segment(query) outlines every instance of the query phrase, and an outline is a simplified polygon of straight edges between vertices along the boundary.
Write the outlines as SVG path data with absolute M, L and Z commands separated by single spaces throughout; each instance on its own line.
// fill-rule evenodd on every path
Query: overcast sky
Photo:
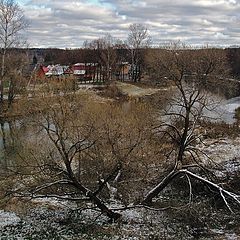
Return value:
M 21 0 L 17 1 L 21 5 L 25 12 L 26 17 L 30 20 L 30 26 L 27 32 L 27 37 L 31 47 L 50 47 L 69 48 L 82 47 L 83 40 L 92 40 L 103 36 L 109 33 L 114 37 L 124 40 L 127 38 L 129 25 L 133 23 L 139 23 L 146 24 L 152 37 L 154 44 L 159 45 L 169 41 L 180 40 L 193 45 L 240 45 L 240 0 L 142 0 L 77 0 L 73 1 L 69 0 Z

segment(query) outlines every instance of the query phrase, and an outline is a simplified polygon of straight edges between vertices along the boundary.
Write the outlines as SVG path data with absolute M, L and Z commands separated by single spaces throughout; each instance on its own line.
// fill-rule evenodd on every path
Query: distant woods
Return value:
M 232 75 L 239 78 L 240 74 L 240 48 L 230 48 L 225 50 L 227 53 L 228 60 L 230 65 Z
M 79 62 L 95 62 L 99 53 L 94 49 L 83 47 L 84 48 L 72 49 L 60 49 L 56 48 L 30 49 L 30 52 L 37 52 L 37 56 L 34 57 L 34 61 L 35 63 L 37 58 L 38 62 L 41 58 L 43 64 L 73 64 Z M 226 55 L 227 59 L 230 69 L 230 76 L 239 78 L 240 74 L 240 48 L 228 48 L 226 49 L 218 49 L 218 51 Z M 117 59 L 120 59 L 124 61 L 131 62 L 131 55 L 127 48 L 124 44 L 120 46 L 116 44 L 115 49 Z M 159 55 L 163 48 L 159 47 L 154 48 L 141 48 L 142 61 L 146 60 L 145 52 L 148 51 L 159 52 Z M 200 51 L 202 50 L 197 50 Z
M 73 64 L 79 62 L 94 62 L 97 60 L 98 52 L 96 49 L 88 47 L 82 47 L 84 48 L 69 49 L 47 48 L 36 49 L 36 48 L 29 49 L 29 52 L 34 56 L 30 60 L 34 61 L 35 64 L 36 60 L 46 65 L 51 64 L 62 64 L 60 65 L 69 64 Z M 131 61 L 131 56 L 126 46 L 122 45 L 123 46 L 116 46 L 115 50 L 116 54 L 116 56 L 124 61 L 132 62 Z M 34 53 L 36 53 L 35 57 Z M 240 57 L 240 52 L 239 55 Z

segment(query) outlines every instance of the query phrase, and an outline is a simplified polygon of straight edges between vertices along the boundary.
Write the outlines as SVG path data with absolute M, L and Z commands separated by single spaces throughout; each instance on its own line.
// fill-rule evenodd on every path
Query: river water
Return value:
M 6 174 L 8 168 L 12 168 L 15 161 L 15 150 L 17 147 L 17 145 L 15 145 L 16 141 L 14 139 L 12 135 L 12 131 L 13 131 L 12 127 L 13 122 L 3 122 L 5 123 L 1 123 L 0 136 L 0 176 Z
M 210 110 L 205 110 L 204 115 L 211 118 L 214 121 L 221 121 L 229 124 L 233 124 L 237 120 L 234 118 L 235 114 L 235 108 L 236 110 L 239 106 L 240 108 L 240 95 L 239 97 L 235 97 L 227 100 L 223 99 L 219 99 L 208 109 Z

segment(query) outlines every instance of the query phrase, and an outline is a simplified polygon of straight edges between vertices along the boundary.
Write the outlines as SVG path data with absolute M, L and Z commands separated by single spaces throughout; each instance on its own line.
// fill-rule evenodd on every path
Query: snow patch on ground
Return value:
M 14 226 L 20 223 L 21 221 L 21 219 L 14 213 L 10 212 L 6 212 L 2 210 L 0 210 L 0 229 L 6 226 Z
M 228 161 L 235 159 L 238 159 L 240 156 L 240 139 L 239 137 L 235 139 L 222 138 L 224 139 L 215 140 L 213 139 L 208 139 L 204 140 L 204 144 L 199 145 L 199 147 L 206 155 L 202 157 L 204 161 L 207 162 L 210 160 L 214 161 L 216 163 L 220 163 Z

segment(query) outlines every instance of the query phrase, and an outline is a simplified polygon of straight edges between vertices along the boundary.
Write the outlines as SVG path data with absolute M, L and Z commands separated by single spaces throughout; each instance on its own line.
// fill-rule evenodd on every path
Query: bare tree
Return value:
M 101 70 L 99 75 L 103 75 L 104 81 L 108 81 L 112 79 L 112 73 L 115 67 L 117 59 L 116 45 L 115 44 L 116 40 L 109 34 L 108 34 L 103 37 L 88 43 L 89 42 L 85 42 L 84 45 L 85 48 L 89 48 L 93 50 L 95 50 L 95 58 L 98 62 Z
M 1 56 L 1 64 L 0 87 L 0 103 L 4 102 L 3 101 L 3 89 L 4 79 L 6 72 L 6 57 L 8 49 L 18 46 L 20 42 L 19 34 L 28 26 L 28 23 L 24 16 L 24 14 L 22 10 L 17 3 L 13 0 L 1 0 L 0 3 L 0 34 Z
M 193 84 L 197 84 L 201 87 L 207 89 L 212 90 L 211 86 L 214 85 L 215 89 L 216 87 L 215 82 L 218 81 L 218 85 L 221 84 L 221 79 L 227 76 L 229 67 L 228 68 L 226 52 L 222 49 L 209 48 L 208 46 L 203 46 L 202 48 L 196 49 L 192 48 L 192 47 L 180 42 L 173 42 L 168 46 L 164 48 L 150 48 L 146 55 L 146 60 L 147 68 L 149 69 L 148 73 L 152 79 L 156 79 L 160 84 L 172 83 L 168 80 L 172 80 L 172 75 L 183 74 L 183 78 L 189 83 Z M 178 60 L 178 67 L 175 66 Z M 227 80 L 225 79 L 225 85 Z
M 5 75 L 7 76 L 8 84 L 8 108 L 10 108 L 17 94 L 22 94 L 26 91 L 27 81 L 25 77 L 24 79 L 23 73 L 24 69 L 28 62 L 27 56 L 23 51 L 23 53 L 13 50 L 12 50 L 7 56 L 5 60 L 6 64 L 5 71 Z
M 140 81 L 141 75 L 141 59 L 142 61 L 141 54 L 141 49 L 143 49 L 149 46 L 150 41 L 150 37 L 146 26 L 142 24 L 131 24 L 129 28 L 128 40 L 127 40 L 130 52 L 131 52 L 131 60 L 132 68 L 131 72 L 132 76 L 132 80 L 136 82 L 136 81 Z
M 174 99 L 171 103 L 166 115 L 168 120 L 156 127 L 156 132 L 166 139 L 169 138 L 169 143 L 173 145 L 168 157 L 168 161 L 170 161 L 171 169 L 169 173 L 153 188 L 146 195 L 142 203 L 147 204 L 151 203 L 153 198 L 155 197 L 178 176 L 186 175 L 189 180 L 190 195 L 192 187 L 190 178 L 196 179 L 204 183 L 219 192 L 219 193 L 227 207 L 232 211 L 227 199 L 230 198 L 240 205 L 240 196 L 224 189 L 220 186 L 212 182 L 212 178 L 208 179 L 198 175 L 188 169 L 200 169 L 207 174 L 208 178 L 210 172 L 207 163 L 203 162 L 201 157 L 204 153 L 198 148 L 196 144 L 202 141 L 202 137 L 198 130 L 200 126 L 203 115 L 203 110 L 209 107 L 209 103 L 206 92 L 202 87 L 207 81 L 216 77 L 220 71 L 224 71 L 224 68 L 219 68 L 222 64 L 223 59 L 216 56 L 213 59 L 211 53 L 208 59 L 205 48 L 203 54 L 197 54 L 185 45 L 173 45 L 171 48 L 164 50 L 161 55 L 156 56 L 158 71 L 161 70 L 161 75 L 168 78 L 176 88 L 177 92 Z M 185 80 L 187 76 L 188 81 Z
M 115 221 L 121 215 L 110 208 L 109 204 L 113 198 L 126 192 L 133 191 L 129 187 L 128 177 L 135 183 L 132 178 L 140 175 L 140 160 L 137 161 L 132 159 L 141 159 L 140 154 L 146 141 L 144 141 L 147 130 L 146 121 L 148 118 L 149 114 L 142 112 L 143 108 L 138 108 L 130 113 L 126 114 L 125 110 L 118 106 L 89 102 L 88 97 L 84 96 L 65 95 L 61 97 L 51 98 L 51 101 L 41 100 L 33 100 L 32 106 L 35 101 L 40 108 L 34 126 L 40 127 L 37 137 L 38 147 L 33 146 L 31 152 L 34 157 L 33 164 L 33 168 L 30 167 L 31 176 L 34 180 L 32 185 L 18 191 L 24 194 L 24 196 L 38 197 L 56 197 L 60 199 L 72 200 L 84 206 L 85 202 L 92 203 L 93 208 Z M 122 196 L 119 201 L 127 202 L 126 197 Z M 24 171 L 29 168 L 29 160 Z M 135 173 L 130 172 L 134 165 Z
M 103 62 L 106 69 L 106 80 L 108 81 L 112 79 L 112 72 L 114 69 L 116 62 L 117 58 L 115 45 L 115 41 L 113 37 L 109 34 L 106 35 L 106 36 L 100 39 L 99 38 L 102 51 L 101 52 L 101 61 Z
M 49 158 L 38 161 L 41 167 L 47 175 L 43 177 L 45 183 L 41 185 L 38 185 L 30 192 L 38 197 L 42 194 L 46 196 L 55 196 L 61 199 L 66 199 L 79 202 L 90 201 L 104 214 L 113 220 L 117 220 L 121 215 L 109 209 L 109 208 L 102 199 L 98 196 L 102 189 L 98 191 L 94 191 L 93 187 L 97 185 L 98 187 L 98 182 L 95 183 L 85 171 L 84 164 L 89 165 L 88 159 L 84 157 L 88 150 L 93 148 L 97 141 L 97 138 L 93 135 L 96 127 L 93 119 L 89 119 L 89 114 L 82 109 L 81 106 L 75 102 L 72 102 L 72 97 L 58 98 L 54 105 L 48 105 L 45 111 L 41 115 L 41 120 L 36 123 L 41 125 L 48 137 L 46 140 L 51 146 L 47 155 Z M 55 186 L 60 188 L 65 185 L 67 187 L 65 191 L 56 191 Z M 85 115 L 81 117 L 80 112 L 80 108 Z M 44 154 L 46 156 L 46 150 Z M 50 175 L 47 174 L 49 171 Z

